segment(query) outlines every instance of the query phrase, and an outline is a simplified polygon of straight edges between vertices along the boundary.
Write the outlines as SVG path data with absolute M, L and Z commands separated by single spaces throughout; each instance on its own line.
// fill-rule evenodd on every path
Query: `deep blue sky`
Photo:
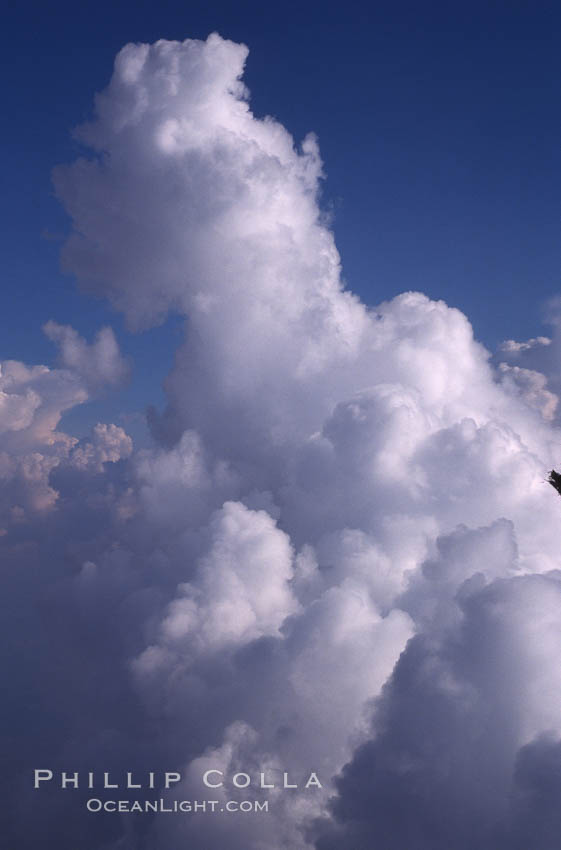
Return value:
M 491 347 L 505 337 L 525 338 L 543 332 L 540 303 L 560 290 L 560 102 L 561 8 L 558 2 L 337 3 L 330 9 L 326 3 L 203 2 L 85 2 L 75 3 L 19 3 L 4 15 L 2 95 L 4 119 L 2 254 L 5 278 L 2 301 L 0 358 L 16 358 L 31 362 L 52 362 L 53 349 L 39 329 L 49 319 L 72 324 L 88 337 L 103 322 L 114 325 L 124 350 L 135 359 L 135 380 L 118 403 L 120 409 L 139 409 L 149 400 L 163 401 L 157 387 L 170 364 L 178 330 L 164 328 L 131 338 L 104 304 L 77 293 L 74 282 L 58 269 L 59 236 L 69 228 L 66 216 L 51 194 L 51 166 L 72 159 L 79 151 L 69 131 L 90 114 L 93 94 L 108 83 L 115 53 L 125 42 L 205 36 L 213 30 L 250 46 L 246 79 L 256 115 L 273 114 L 300 140 L 311 129 L 318 134 L 327 176 L 323 204 L 333 209 L 336 237 L 348 286 L 372 304 L 406 289 L 420 289 L 467 312 L 478 338 Z M 93 416 L 118 402 L 107 401 L 89 409 Z

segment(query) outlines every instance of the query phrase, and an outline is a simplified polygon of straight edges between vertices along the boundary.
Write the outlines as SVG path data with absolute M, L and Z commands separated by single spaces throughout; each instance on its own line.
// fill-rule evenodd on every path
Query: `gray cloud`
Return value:
M 118 386 L 125 382 L 129 375 L 129 369 L 128 365 L 121 355 L 112 329 L 108 327 L 102 328 L 98 333 L 94 342 L 90 346 L 72 327 L 60 325 L 51 320 L 45 324 L 43 330 L 48 337 L 59 346 L 61 365 L 76 374 L 94 391 L 99 390 L 103 386 Z

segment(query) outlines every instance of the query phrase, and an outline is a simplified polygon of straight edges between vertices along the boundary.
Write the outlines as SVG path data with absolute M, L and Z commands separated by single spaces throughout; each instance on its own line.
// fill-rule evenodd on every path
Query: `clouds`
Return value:
M 545 418 L 550 419 L 558 418 L 559 412 L 557 402 L 561 389 L 561 379 L 559 368 L 561 343 L 560 298 L 556 296 L 548 300 L 543 307 L 543 320 L 551 329 L 551 336 L 541 336 L 520 342 L 511 339 L 503 342 L 495 356 L 496 361 L 503 376 L 503 382 L 506 387 L 516 384 L 523 398 L 531 405 L 541 410 Z
M 85 441 L 82 445 L 78 445 L 71 453 L 71 465 L 81 469 L 91 469 L 99 472 L 103 470 L 103 464 L 107 462 L 116 462 L 122 458 L 126 458 L 131 455 L 133 447 L 132 440 L 121 427 L 111 424 L 110 425 L 99 423 L 93 428 L 92 441 Z
M 340 367 L 353 362 L 368 324 L 365 309 L 351 294 L 341 292 L 338 256 L 331 232 L 324 226 L 315 200 L 321 171 L 316 142 L 310 136 L 297 151 L 287 130 L 271 119 L 257 120 L 251 115 L 240 80 L 247 50 L 212 35 L 206 42 L 158 43 L 150 47 L 130 46 L 120 55 L 110 89 L 98 99 L 97 119 L 80 131 L 81 138 L 101 152 L 99 160 L 81 161 L 55 171 L 56 190 L 75 220 L 76 230 L 65 246 L 65 264 L 87 287 L 108 295 L 135 327 L 159 322 L 170 308 L 189 316 L 186 340 L 167 383 L 175 438 L 187 427 L 202 431 L 215 448 L 228 437 L 227 451 L 254 463 L 272 428 L 279 443 L 309 428 L 328 410 L 323 391 L 316 390 L 316 377 L 329 370 L 341 386 L 347 377 Z M 236 425 L 227 436 L 218 424 L 225 415 Z
M 553 420 L 558 404 L 558 397 L 547 388 L 548 380 L 543 373 L 514 365 L 510 366 L 502 361 L 499 365 L 499 371 L 502 377 L 502 383 L 506 390 L 510 389 L 525 400 L 529 406 L 539 410 L 545 420 Z
M 99 390 L 102 385 L 119 386 L 128 378 L 129 368 L 121 355 L 112 329 L 108 327 L 102 328 L 98 333 L 94 342 L 90 345 L 72 328 L 68 326 L 62 326 L 51 320 L 45 324 L 43 329 L 46 335 L 54 342 L 58 344 L 60 350 L 59 355 L 62 367 L 74 371 L 92 390 Z
M 259 818 L 153 821 L 121 825 L 100 820 L 96 837 L 86 832 L 80 810 L 64 800 L 69 825 L 60 847 L 171 848 L 186 842 L 201 849 L 227 841 L 245 850 L 353 847 L 505 848 L 516 825 L 547 843 L 556 823 L 542 777 L 554 774 L 561 726 L 556 665 L 561 621 L 559 590 L 558 502 L 542 479 L 557 458 L 561 434 L 551 422 L 556 400 L 537 368 L 515 364 L 496 369 L 463 314 L 413 291 L 374 307 L 366 307 L 342 285 L 338 252 L 318 202 L 323 167 L 313 135 L 297 145 L 278 121 L 253 117 L 241 78 L 248 49 L 212 34 L 207 40 L 126 46 L 117 57 L 113 79 L 96 101 L 95 118 L 77 132 L 91 154 L 55 171 L 55 187 L 75 226 L 64 248 L 64 263 L 84 288 L 107 297 L 137 330 L 158 323 L 172 310 L 185 318 L 185 334 L 166 384 L 167 408 L 150 416 L 155 445 L 136 453 L 122 428 L 102 423 L 82 442 L 56 431 L 62 413 L 105 385 L 119 386 L 128 371 L 109 328 L 88 345 L 72 329 L 48 322 L 45 332 L 60 345 L 60 369 L 4 363 L 0 399 L 4 482 L 26 480 L 28 503 L 6 486 L 6 533 L 0 540 L 9 558 L 27 570 L 13 505 L 55 506 L 25 532 L 39 562 L 44 538 L 55 539 L 56 567 L 45 567 L 27 611 L 38 605 L 45 615 L 28 626 L 42 652 L 27 662 L 37 703 L 54 696 L 37 671 L 56 658 L 65 713 L 75 719 L 66 738 L 51 723 L 46 750 L 53 765 L 111 761 L 111 766 L 172 767 L 183 772 L 185 793 L 204 793 L 199 777 L 202 765 L 319 772 L 324 786 L 314 797 L 274 794 L 272 812 Z M 33 846 L 35 826 L 18 825 L 21 846 Z M 44 811 L 36 829 L 51 823 Z
M 245 101 L 246 90 L 240 80 L 248 49 L 213 35 L 206 42 L 186 41 L 183 45 L 162 41 L 152 45 L 129 45 L 119 54 L 110 88 L 97 99 L 97 120 L 80 129 L 80 138 L 103 154 L 98 162 L 81 160 L 69 168 L 59 168 L 55 174 L 57 189 L 80 228 L 65 247 L 66 264 L 90 285 L 105 287 L 133 324 L 157 322 L 170 307 L 191 308 L 198 303 L 201 313 L 212 301 L 212 294 L 231 284 L 241 264 L 263 266 L 256 243 L 273 228 L 276 236 L 285 227 L 284 244 L 305 238 L 298 225 L 313 230 L 316 214 L 312 195 L 318 179 L 319 165 L 313 142 L 307 141 L 303 155 L 297 155 L 287 132 L 278 123 L 254 120 Z M 208 224 L 212 221 L 220 228 L 216 239 L 208 239 Z M 294 189 L 303 188 L 297 210 L 293 204 Z M 150 248 L 153 244 L 161 245 L 157 257 Z M 97 192 L 98 203 L 92 204 L 91 191 Z M 276 190 L 273 196 L 267 189 L 272 185 Z M 161 263 L 166 254 L 170 263 Z
M 275 523 L 265 511 L 250 511 L 240 503 L 226 502 L 223 507 L 211 520 L 209 531 L 210 547 L 200 563 L 195 581 L 179 585 L 177 598 L 170 605 L 161 626 L 163 642 L 186 653 L 189 642 L 195 641 L 199 652 L 204 652 L 206 647 L 215 651 L 232 643 L 242 646 L 246 643 L 266 635 L 275 635 L 286 618 L 297 610 L 297 603 L 292 594 L 289 585 L 292 575 L 292 552 L 287 535 L 275 527 Z
M 44 511 L 54 506 L 59 495 L 50 482 L 51 473 L 63 462 L 85 467 L 88 461 L 98 468 L 106 461 L 114 461 L 132 452 L 132 442 L 123 430 L 114 425 L 96 425 L 92 442 L 83 447 L 78 445 L 77 439 L 57 429 L 63 413 L 86 401 L 105 385 L 119 383 L 127 372 L 112 330 L 106 328 L 101 331 L 95 343 L 90 346 L 73 329 L 48 322 L 44 331 L 61 346 L 62 368 L 54 369 L 41 365 L 31 367 L 16 361 L 0 362 L 0 479 L 3 485 L 0 500 L 0 511 L 6 521 L 10 518 L 21 521 L 28 511 Z
M 374 714 L 374 738 L 358 750 L 338 781 L 339 796 L 333 803 L 335 823 L 317 843 L 318 848 L 349 846 L 365 848 L 377 842 L 388 848 L 410 846 L 421 848 L 472 847 L 504 848 L 522 845 L 519 830 L 523 827 L 527 843 L 540 848 L 554 847 L 556 820 L 544 786 L 529 804 L 523 803 L 521 768 L 533 752 L 541 751 L 546 772 L 555 758 L 559 713 L 556 654 L 559 648 L 559 576 L 522 576 L 486 582 L 476 573 L 463 583 L 447 614 L 448 623 L 423 629 L 410 643 L 398 663 Z M 531 812 L 535 805 L 542 806 L 543 824 Z M 471 546 L 476 545 L 476 532 L 472 532 Z

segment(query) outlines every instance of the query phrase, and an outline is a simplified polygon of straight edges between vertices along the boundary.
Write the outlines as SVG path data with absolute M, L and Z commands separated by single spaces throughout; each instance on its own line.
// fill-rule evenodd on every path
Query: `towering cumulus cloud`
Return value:
M 413 291 L 370 309 L 343 288 L 335 242 L 317 204 L 322 165 L 313 135 L 297 146 L 279 122 L 253 117 L 241 78 L 248 50 L 213 34 L 206 40 L 126 46 L 118 55 L 111 83 L 96 99 L 95 118 L 77 132 L 92 154 L 55 171 L 56 191 L 75 223 L 63 253 L 64 264 L 86 290 L 107 296 L 137 331 L 162 322 L 171 311 L 184 317 L 185 334 L 166 384 L 167 408 L 149 418 L 155 447 L 135 452 L 123 429 L 101 423 L 82 444 L 53 430 L 62 410 L 81 401 L 100 383 L 117 383 L 127 372 L 108 330 L 90 347 L 71 330 L 49 322 L 45 332 L 61 346 L 61 370 L 7 363 L 0 382 L 0 475 L 14 506 L 2 503 L 6 593 L 16 609 L 5 631 L 20 694 L 25 694 L 25 731 L 12 737 L 8 763 L 14 766 L 11 846 L 91 850 L 282 850 L 371 850 L 554 850 L 561 839 L 561 640 L 560 503 L 543 476 L 559 459 L 561 435 L 554 422 L 556 399 L 540 371 L 511 363 L 495 367 L 461 312 Z M 89 790 L 29 789 L 28 766 L 61 771 L 176 771 L 182 778 L 173 788 L 146 792 L 166 800 L 215 798 L 221 805 L 205 815 L 96 815 L 85 811 Z M 269 812 L 231 813 L 220 810 L 238 796 L 269 802 Z M 222 771 L 226 785 L 210 791 L 200 784 L 204 770 Z M 252 785 L 242 793 L 230 784 L 235 772 L 248 773 Z M 260 772 L 274 789 L 259 789 Z

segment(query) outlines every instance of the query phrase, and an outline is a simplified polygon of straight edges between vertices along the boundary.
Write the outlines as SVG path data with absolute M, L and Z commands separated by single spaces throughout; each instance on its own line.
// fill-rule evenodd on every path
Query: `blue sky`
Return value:
M 138 411 L 150 400 L 162 405 L 161 378 L 169 371 L 179 330 L 177 323 L 136 336 L 127 335 L 120 315 L 112 314 L 104 303 L 78 293 L 73 280 L 59 272 L 60 237 L 70 228 L 65 212 L 53 196 L 49 172 L 55 164 L 71 160 L 81 152 L 69 131 L 91 113 L 93 94 L 107 84 L 116 52 L 125 42 L 204 37 L 212 30 L 250 47 L 246 76 L 254 113 L 275 115 L 299 141 L 310 129 L 318 135 L 326 173 L 323 207 L 330 210 L 348 286 L 372 304 L 408 289 L 419 289 L 466 312 L 478 338 L 491 348 L 506 337 L 523 338 L 542 333 L 542 303 L 559 291 L 560 242 L 559 93 L 560 76 L 558 55 L 561 11 L 555 3 L 397 4 L 339 3 L 328 12 L 324 4 L 226 2 L 86 3 L 21 3 L 7 14 L 3 102 L 8 121 L 4 129 L 2 250 L 5 274 L 1 357 L 49 363 L 54 351 L 39 329 L 49 319 L 72 324 L 89 338 L 100 324 L 110 322 L 135 366 L 133 382 L 118 404 Z M 77 425 L 114 403 L 108 399 L 73 414 Z

